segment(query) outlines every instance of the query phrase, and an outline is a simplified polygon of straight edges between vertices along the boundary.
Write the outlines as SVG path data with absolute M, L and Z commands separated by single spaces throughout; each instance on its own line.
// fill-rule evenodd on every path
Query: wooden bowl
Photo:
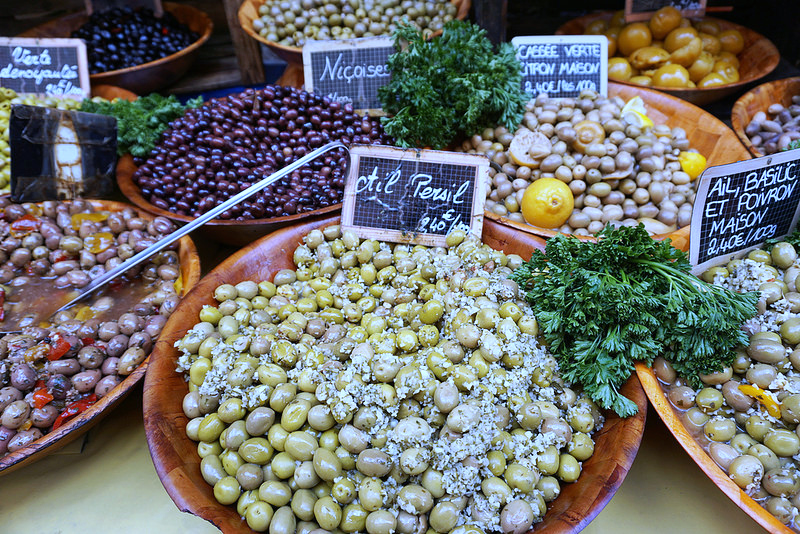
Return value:
M 703 19 L 717 22 L 723 30 L 730 29 L 738 29 L 744 40 L 744 49 L 738 56 L 740 63 L 740 78 L 738 82 L 717 87 L 704 89 L 654 88 L 700 106 L 713 102 L 733 93 L 762 78 L 774 70 L 780 61 L 780 53 L 770 40 L 758 33 L 743 26 L 728 21 L 708 17 Z M 590 14 L 570 20 L 558 28 L 555 34 L 583 34 L 585 29 L 591 22 L 601 19 L 608 21 L 612 18 L 613 12 L 603 12 Z M 619 82 L 634 87 L 644 87 L 630 82 Z
M 82 435 L 112 411 L 131 391 L 144 376 L 151 357 L 149 357 L 108 394 L 100 399 L 86 411 L 73 418 L 57 429 L 47 434 L 29 446 L 0 458 L 0 476 L 34 462 L 58 450 Z M 179 241 L 179 254 L 181 265 L 181 273 L 185 294 L 199 281 L 201 272 L 199 256 L 192 240 L 187 236 Z M 91 200 L 93 207 L 98 210 L 119 211 L 130 206 L 119 202 L 99 200 Z M 141 213 L 142 217 L 152 219 L 147 213 Z
M 144 386 L 144 424 L 149 447 L 159 478 L 178 508 L 208 520 L 224 532 L 252 532 L 233 507 L 221 505 L 215 500 L 212 489 L 201 476 L 196 444 L 186 436 L 185 427 L 188 421 L 182 409 L 182 401 L 188 389 L 182 375 L 175 371 L 178 352 L 173 345 L 197 322 L 197 315 L 202 306 L 214 304 L 213 291 L 219 284 L 250 280 L 270 279 L 279 269 L 293 267 L 292 254 L 302 237 L 312 229 L 339 222 L 337 216 L 303 223 L 277 231 L 237 252 L 204 277 L 182 302 L 168 321 L 154 349 Z M 569 533 L 578 532 L 598 514 L 620 486 L 636 455 L 642 436 L 646 413 L 646 400 L 639 384 L 632 376 L 621 391 L 638 405 L 639 410 L 636 416 L 624 420 L 608 412 L 603 429 L 595 435 L 596 446 L 594 455 L 582 465 L 582 474 L 576 483 L 563 485 L 561 495 L 551 503 L 543 522 L 535 525 L 534 532 Z M 495 248 L 528 257 L 533 249 L 543 249 L 544 241 L 529 234 L 521 234 L 505 226 L 486 220 L 483 232 L 484 242 Z
M 800 94 L 800 76 L 776 80 L 759 85 L 742 95 L 735 103 L 732 109 L 731 118 L 732 126 L 736 134 L 750 153 L 757 157 L 766 155 L 760 149 L 752 145 L 745 131 L 753 116 L 760 111 L 766 111 L 771 104 L 779 103 L 787 107 L 792 104 L 792 96 Z
M 652 369 L 641 363 L 636 363 L 636 373 L 651 403 L 658 414 L 667 427 L 687 453 L 709 478 L 740 508 L 769 532 L 774 533 L 791 534 L 795 533 L 744 492 L 716 463 L 701 447 L 683 424 L 661 387 Z
M 92 85 L 91 92 L 92 97 L 100 97 L 108 100 L 112 100 L 115 98 L 119 98 L 123 100 L 134 101 L 139 97 L 134 93 L 124 88 L 102 84 L 98 84 L 96 85 Z
M 658 91 L 637 86 L 608 82 L 608 96 L 619 96 L 626 101 L 636 96 L 641 96 L 647 108 L 648 115 L 656 125 L 666 124 L 672 127 L 680 127 L 685 130 L 691 147 L 696 149 L 706 157 L 708 166 L 718 165 L 750 159 L 750 155 L 738 141 L 734 132 L 721 121 L 706 111 L 681 99 Z M 551 237 L 560 232 L 514 221 L 486 210 L 485 217 L 495 220 L 521 231 L 535 234 L 544 237 Z M 581 239 L 594 240 L 591 236 L 581 237 Z M 671 234 L 663 234 L 660 238 L 667 237 Z
M 212 240 L 229 245 L 241 246 L 251 243 L 261 237 L 282 227 L 304 220 L 315 220 L 342 209 L 340 203 L 315 210 L 294 215 L 264 219 L 240 220 L 230 220 L 214 219 L 202 226 L 198 231 Z M 117 166 L 117 182 L 121 191 L 129 201 L 141 209 L 155 216 L 164 216 L 181 225 L 193 221 L 193 217 L 181 215 L 156 207 L 142 196 L 140 188 L 133 182 L 132 177 L 137 169 L 130 154 L 119 159 Z
M 244 0 L 239 9 L 238 15 L 240 24 L 242 28 L 248 35 L 269 47 L 275 54 L 283 59 L 290 64 L 298 64 L 302 67 L 302 47 L 296 47 L 279 44 L 279 43 L 267 40 L 254 30 L 252 22 L 259 17 L 258 13 L 258 9 L 264 2 L 264 0 Z M 452 3 L 458 6 L 456 18 L 460 20 L 464 20 L 470 12 L 471 0 L 451 0 Z
M 209 39 L 214 25 L 208 15 L 196 8 L 189 5 L 163 1 L 163 9 L 173 14 L 178 21 L 186 25 L 193 31 L 200 35 L 199 39 L 184 49 L 163 58 L 136 66 L 90 75 L 91 84 L 104 84 L 125 88 L 137 94 L 148 94 L 172 84 L 186 72 L 194 60 L 199 47 Z M 84 11 L 67 15 L 38 26 L 21 34 L 22 37 L 69 37 L 71 33 L 89 20 Z

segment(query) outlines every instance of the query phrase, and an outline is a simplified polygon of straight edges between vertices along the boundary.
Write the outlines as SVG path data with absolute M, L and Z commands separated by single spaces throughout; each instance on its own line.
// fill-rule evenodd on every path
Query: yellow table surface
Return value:
M 36 463 L 0 477 L 0 533 L 66 534 L 139 533 L 211 533 L 219 531 L 208 522 L 178 510 L 163 488 L 154 469 L 146 442 L 141 413 L 141 387 L 137 387 L 120 406 L 86 435 L 61 451 Z M 760 526 L 731 502 L 700 470 L 678 444 L 654 412 L 650 410 L 642 445 L 630 472 L 611 502 L 583 532 L 588 534 L 605 533 L 664 533 L 743 534 L 763 531 Z

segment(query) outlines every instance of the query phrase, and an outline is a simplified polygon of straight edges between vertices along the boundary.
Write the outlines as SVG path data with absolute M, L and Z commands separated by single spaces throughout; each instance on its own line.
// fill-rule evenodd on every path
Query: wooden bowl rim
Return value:
M 795 532 L 786 526 L 742 490 L 716 463 L 700 446 L 675 414 L 671 404 L 661 388 L 653 370 L 640 362 L 636 362 L 636 373 L 645 392 L 650 402 L 663 422 L 676 439 L 693 460 L 716 486 L 741 509 L 769 532 L 791 534 Z
M 748 77 L 742 77 L 736 82 L 709 88 L 677 88 L 654 86 L 646 86 L 625 81 L 614 80 L 615 82 L 639 88 L 648 88 L 668 92 L 675 95 L 688 95 L 692 93 L 709 94 L 720 91 L 734 91 L 767 75 L 777 67 L 780 61 L 780 53 L 775 45 L 765 36 L 745 26 L 729 21 L 712 17 L 703 17 L 703 20 L 716 22 L 726 29 L 737 29 L 743 34 L 746 49 L 748 40 L 751 44 L 761 41 L 770 52 L 768 55 L 769 61 L 760 71 L 752 73 L 748 72 Z M 613 15 L 613 11 L 602 11 L 574 18 L 561 25 L 556 31 L 556 35 L 563 35 L 565 26 L 582 22 L 585 28 L 587 22 L 600 19 L 610 19 Z
M 127 154 L 120 159 L 117 168 L 117 183 L 124 196 L 132 203 L 142 210 L 156 216 L 161 216 L 184 223 L 194 221 L 194 217 L 174 213 L 157 207 L 150 203 L 141 195 L 139 187 L 132 181 L 132 176 L 136 169 L 132 156 Z M 206 226 L 223 228 L 256 227 L 260 225 L 283 225 L 340 210 L 342 206 L 341 202 L 320 209 L 287 216 L 244 220 L 213 219 L 206 223 Z
M 751 89 L 738 98 L 732 107 L 731 118 L 732 128 L 742 143 L 751 154 L 755 157 L 761 157 L 766 155 L 756 148 L 751 142 L 745 131 L 746 126 L 752 118 L 747 109 L 747 100 L 751 99 L 754 95 L 772 88 L 778 88 L 782 89 L 780 97 L 784 97 L 787 89 L 795 84 L 800 90 L 800 76 L 781 78 L 763 83 Z M 745 123 L 741 120 L 746 117 Z M 776 102 L 780 100 L 776 98 Z
M 700 107 L 688 101 L 666 93 L 634 84 L 625 84 L 609 81 L 608 86 L 608 97 L 618 96 L 619 91 L 628 91 L 632 90 L 640 94 L 646 105 L 650 96 L 665 100 L 672 103 L 678 110 L 694 108 L 695 112 L 699 113 L 703 123 L 712 123 L 723 131 L 731 131 L 731 129 L 720 120 Z M 518 222 L 485 209 L 484 214 L 486 218 L 502 224 L 510 226 L 520 231 L 548 238 L 562 233 L 558 231 Z M 657 240 L 680 237 L 688 239 L 689 226 L 664 234 L 652 236 Z M 582 236 L 570 234 L 582 240 L 593 241 L 597 239 L 593 236 Z M 741 155 L 751 159 L 751 154 L 744 149 Z M 718 165 L 731 162 L 715 163 Z
M 257 12 L 258 4 L 263 3 L 259 0 L 243 0 L 238 11 L 238 17 L 239 23 L 243 30 L 251 37 L 271 48 L 281 57 L 291 63 L 302 63 L 302 47 L 290 46 L 267 40 L 255 31 L 252 27 L 252 19 L 247 12 L 251 6 L 255 7 Z M 458 9 L 456 16 L 457 19 L 462 20 L 466 18 L 469 13 L 471 5 L 471 0 L 448 0 L 452 3 L 457 5 Z
M 7 474 L 30 463 L 34 462 L 61 448 L 80 436 L 105 416 L 120 402 L 124 399 L 145 375 L 153 351 L 130 375 L 125 378 L 107 394 L 84 412 L 76 416 L 57 429 L 43 436 L 27 447 L 0 457 L 0 476 Z M 181 256 L 198 259 L 185 265 L 182 261 L 182 275 L 189 274 L 184 281 L 184 297 L 199 282 L 201 273 L 198 253 L 195 244 L 188 235 L 180 239 Z M 102 200 L 88 200 L 95 209 L 118 211 L 132 206 L 121 202 Z M 149 213 L 140 213 L 144 218 L 153 219 Z
M 172 2 L 162 2 L 163 8 L 173 14 L 179 22 L 186 24 L 184 15 L 192 14 L 198 20 L 202 20 L 204 25 L 199 38 L 184 49 L 159 59 L 131 67 L 98 73 L 90 74 L 90 81 L 98 83 L 111 83 L 108 81 L 116 77 L 135 73 L 153 68 L 161 67 L 165 64 L 176 60 L 193 52 L 209 39 L 213 28 L 213 23 L 207 14 L 194 6 Z M 37 37 L 39 29 L 45 26 L 50 27 L 56 25 L 59 21 L 82 17 L 88 20 L 87 14 L 78 12 L 65 15 L 30 29 L 20 34 L 20 36 L 31 37 Z
M 179 355 L 171 340 L 180 338 L 192 325 L 183 323 L 180 318 L 183 310 L 179 309 L 167 320 L 160 340 L 153 350 L 155 364 L 149 368 L 145 380 L 143 401 L 146 438 L 156 471 L 166 491 L 179 509 L 205 519 L 225 532 L 239 532 L 239 526 L 235 530 L 227 519 L 233 520 L 231 508 L 215 502 L 211 504 L 195 500 L 208 497 L 197 493 L 198 486 L 184 472 L 187 466 L 182 457 L 164 441 L 188 440 L 182 425 L 184 415 L 179 405 L 164 412 L 164 399 L 150 394 L 150 388 L 159 388 L 161 378 L 176 384 L 186 384 L 175 369 L 175 358 Z M 542 532 L 576 533 L 583 529 L 607 504 L 621 485 L 633 462 L 640 446 L 647 414 L 647 403 L 644 391 L 636 377 L 632 375 L 622 388 L 623 393 L 636 403 L 639 409 L 637 415 L 627 418 L 621 418 L 606 410 L 602 410 L 606 420 L 598 437 L 610 440 L 621 435 L 632 438 L 623 446 L 617 447 L 614 454 L 604 458 L 594 456 L 596 463 L 588 464 L 604 469 L 600 473 L 588 472 L 584 482 L 600 489 L 583 517 L 568 507 L 550 515 L 550 510 L 558 504 L 558 499 L 548 504 L 548 512 L 541 523 L 537 523 L 530 532 Z M 214 288 L 221 283 L 234 282 L 228 275 L 238 261 L 247 264 L 249 254 L 260 248 L 269 248 L 271 243 L 302 226 L 306 231 L 338 222 L 340 216 L 336 215 L 279 229 L 234 253 L 205 276 L 178 306 L 193 312 L 198 311 L 211 296 Z M 515 239 L 513 230 L 490 221 L 486 226 L 498 243 L 509 242 Z M 543 248 L 544 242 L 540 236 L 528 235 L 537 248 Z M 243 530 L 248 532 L 246 523 L 242 523 Z M 201 296 L 195 303 L 192 297 Z M 273 266 L 275 273 L 279 266 Z

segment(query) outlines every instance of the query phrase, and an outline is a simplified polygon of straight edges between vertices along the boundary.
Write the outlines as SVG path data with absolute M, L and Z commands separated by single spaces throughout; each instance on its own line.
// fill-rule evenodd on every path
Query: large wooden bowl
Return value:
M 759 148 L 754 146 L 745 132 L 747 126 L 755 114 L 760 111 L 766 111 L 771 104 L 779 103 L 787 107 L 792 104 L 792 96 L 800 94 L 800 76 L 776 80 L 759 85 L 742 95 L 735 103 L 732 109 L 731 118 L 732 126 L 736 134 L 750 153 L 757 157 L 765 155 Z
M 780 60 L 780 53 L 771 41 L 759 33 L 740 25 L 728 21 L 706 17 L 705 20 L 712 20 L 718 23 L 722 29 L 738 29 L 744 40 L 744 49 L 738 56 L 740 63 L 740 78 L 738 82 L 705 89 L 655 88 L 697 105 L 704 105 L 715 101 L 743 89 L 748 85 L 764 77 L 776 68 Z M 587 15 L 573 19 L 559 27 L 555 34 L 583 34 L 586 27 L 592 22 L 599 19 L 610 20 L 613 12 L 601 12 Z M 619 82 L 628 85 L 638 87 L 642 86 L 628 82 Z
M 149 447 L 158 474 L 165 488 L 179 509 L 206 519 L 225 532 L 251 532 L 234 507 L 220 505 L 214 498 L 212 489 L 201 476 L 196 444 L 186 436 L 185 427 L 188 421 L 182 410 L 182 400 L 188 390 L 182 375 L 175 371 L 178 352 L 173 345 L 197 322 L 198 313 L 202 306 L 214 304 L 213 291 L 220 284 L 251 280 L 271 279 L 279 269 L 293 267 L 292 254 L 304 235 L 314 228 L 338 223 L 338 217 L 329 217 L 323 220 L 303 223 L 277 231 L 237 252 L 204 277 L 182 302 L 168 321 L 154 349 L 144 386 L 144 424 Z M 621 484 L 633 461 L 641 440 L 646 414 L 646 401 L 639 383 L 632 377 L 623 388 L 623 393 L 637 403 L 639 413 L 625 420 L 607 412 L 604 428 L 595 435 L 596 446 L 594 455 L 584 463 L 582 473 L 577 483 L 564 485 L 560 496 L 551 503 L 544 521 L 536 526 L 535 532 L 568 533 L 580 531 L 599 513 Z M 544 241 L 529 234 L 520 234 L 505 226 L 486 220 L 483 233 L 484 242 L 495 248 L 529 257 L 532 250 L 544 248 Z
M 788 534 L 795 533 L 744 492 L 715 462 L 701 447 L 686 428 L 662 389 L 653 371 L 641 363 L 636 363 L 636 372 L 650 402 L 664 423 L 680 444 L 693 460 L 711 480 L 715 484 L 740 508 L 769 532 L 775 534 L 779 533 Z
M 47 434 L 29 446 L 0 458 L 0 476 L 4 475 L 53 453 L 82 435 L 97 423 L 125 398 L 143 377 L 152 358 L 148 356 L 146 360 L 110 392 L 99 400 L 86 411 L 73 418 L 57 429 Z M 187 236 L 179 241 L 179 253 L 184 291 L 185 295 L 200 279 L 200 262 L 196 247 L 191 239 Z M 111 201 L 91 200 L 93 207 L 98 210 L 119 211 L 130 206 L 122 203 Z M 150 219 L 149 214 L 141 213 L 142 217 Z
M 240 24 L 242 28 L 249 36 L 266 45 L 277 55 L 290 64 L 298 64 L 302 65 L 302 47 L 296 47 L 284 45 L 266 39 L 254 30 L 252 22 L 259 17 L 258 9 L 264 2 L 264 0 L 244 0 L 239 9 L 238 15 Z M 458 6 L 456 18 L 463 21 L 469 13 L 471 5 L 471 0 L 451 0 L 452 3 Z
M 304 220 L 316 220 L 341 209 L 341 203 L 339 203 L 316 210 L 293 215 L 266 219 L 238 220 L 213 219 L 198 229 L 199 233 L 215 241 L 229 245 L 242 246 L 251 243 L 261 237 L 282 227 Z M 126 198 L 142 210 L 156 216 L 164 216 L 181 225 L 192 221 L 193 217 L 181 215 L 156 207 L 141 195 L 141 189 L 133 182 L 132 177 L 137 168 L 129 154 L 119 159 L 117 166 L 117 182 L 121 191 Z
M 672 127 L 680 127 L 685 130 L 691 146 L 706 157 L 708 166 L 721 165 L 751 158 L 750 154 L 739 142 L 734 132 L 721 121 L 706 111 L 682 99 L 654 90 L 631 85 L 608 82 L 608 96 L 619 96 L 626 101 L 636 96 L 641 96 L 647 108 L 648 115 L 656 125 L 666 124 Z M 486 210 L 485 217 L 498 221 L 524 232 L 531 233 L 544 237 L 551 237 L 557 234 L 556 230 L 542 228 L 524 223 L 516 222 Z M 671 234 L 662 234 L 660 238 L 667 237 Z M 595 239 L 590 236 L 583 239 Z
M 167 2 L 163 2 L 164 10 L 173 14 L 178 21 L 186 25 L 193 31 L 200 35 L 199 39 L 186 48 L 163 58 L 136 66 L 90 75 L 91 84 L 104 84 L 125 88 L 137 94 L 148 94 L 172 84 L 186 72 L 194 60 L 199 47 L 209 39 L 213 28 L 213 23 L 206 13 L 190 5 Z M 81 27 L 89 19 L 84 11 L 67 15 L 36 27 L 21 34 L 24 37 L 69 37 L 71 33 Z

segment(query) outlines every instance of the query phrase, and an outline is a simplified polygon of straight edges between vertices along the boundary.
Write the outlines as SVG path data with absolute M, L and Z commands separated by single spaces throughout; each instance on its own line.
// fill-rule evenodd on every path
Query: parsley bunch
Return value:
M 81 111 L 112 116 L 117 119 L 117 134 L 118 140 L 117 151 L 120 156 L 129 153 L 134 156 L 144 157 L 148 155 L 155 145 L 162 133 L 167 129 L 170 122 L 184 115 L 186 108 L 191 107 L 197 107 L 202 104 L 202 96 L 191 100 L 185 105 L 181 104 L 174 95 L 165 96 L 154 93 L 149 95 L 140 97 L 133 101 L 120 99 L 111 101 L 96 102 L 92 100 L 84 100 L 81 106 Z
M 395 45 L 399 51 L 388 58 L 388 66 L 392 74 L 390 82 L 378 90 L 383 110 L 392 116 L 383 118 L 382 122 L 387 133 L 394 137 L 399 146 L 442 148 L 461 135 L 470 136 L 486 127 L 493 127 L 500 123 L 513 130 L 520 122 L 528 99 L 522 89 L 521 66 L 510 43 L 502 43 L 496 53 L 484 30 L 468 22 L 453 20 L 445 24 L 442 35 L 427 42 L 412 25 L 401 24 L 394 33 Z
M 638 360 L 650 365 L 656 356 L 662 355 L 693 385 L 700 385 L 698 374 L 714 372 L 731 363 L 736 346 L 747 344 L 747 337 L 740 327 L 742 323 L 756 314 L 757 292 L 738 293 L 701 281 L 690 273 L 690 264 L 685 254 L 665 241 L 654 241 L 641 225 L 637 227 L 606 228 L 598 234 L 598 242 L 594 243 L 559 234 L 548 241 L 545 252 L 535 251 L 529 261 L 511 276 L 526 293 L 551 352 L 556 356 L 565 380 L 579 383 L 595 402 L 625 417 L 636 414 L 637 406 L 618 391 L 634 371 L 634 362 Z

